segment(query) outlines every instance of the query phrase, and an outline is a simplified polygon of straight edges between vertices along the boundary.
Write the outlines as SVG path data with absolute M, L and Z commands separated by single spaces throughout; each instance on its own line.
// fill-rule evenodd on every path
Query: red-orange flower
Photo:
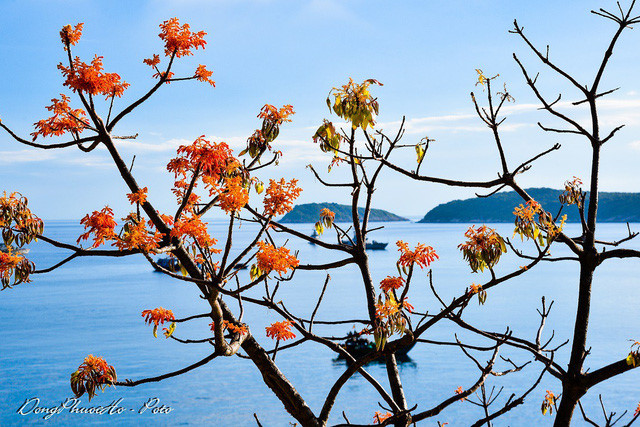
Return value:
M 427 246 L 423 244 L 418 244 L 414 250 L 410 250 L 408 244 L 401 240 L 396 242 L 396 244 L 401 254 L 398 264 L 403 267 L 409 267 L 415 263 L 422 269 L 423 267 L 427 267 L 434 261 L 439 258 L 435 251 L 431 246 Z
M 160 59 L 159 55 L 155 54 L 154 54 L 152 58 L 145 59 L 144 58 L 143 63 L 147 65 L 155 68 L 160 63 Z
M 276 216 L 288 213 L 293 207 L 293 201 L 299 196 L 302 191 L 302 189 L 297 186 L 297 180 L 293 179 L 287 183 L 283 177 L 280 181 L 270 180 L 268 188 L 266 190 L 266 195 L 264 199 L 264 215 L 269 216 Z
M 115 368 L 107 363 L 104 358 L 88 355 L 83 362 L 75 372 L 71 374 L 71 389 L 76 397 L 81 397 L 85 392 L 89 395 L 89 400 L 96 395 L 96 390 L 102 390 L 117 380 Z
M 138 192 L 132 193 L 127 194 L 127 197 L 130 203 L 133 204 L 137 203 L 144 204 L 147 200 L 147 195 L 148 189 L 149 188 L 146 187 L 139 189 Z
M 212 76 L 213 72 L 206 69 L 205 65 L 200 64 L 197 68 L 194 74 L 194 77 L 196 77 L 198 81 L 205 82 L 206 82 L 215 87 L 215 81 L 213 81 L 210 77 Z
M 249 191 L 243 184 L 243 180 L 242 176 L 236 176 L 224 179 L 224 184 L 219 191 L 218 199 L 220 207 L 228 214 L 239 211 L 241 209 L 249 202 Z
M 114 230 L 117 224 L 114 220 L 114 213 L 108 206 L 99 211 L 95 211 L 90 215 L 86 215 L 81 221 L 87 231 L 80 236 L 77 240 L 78 244 L 82 240 L 88 240 L 93 233 L 94 238 L 94 244 L 90 247 L 95 248 L 103 244 L 105 240 L 110 240 L 116 237 Z
M 30 282 L 29 276 L 35 268 L 34 263 L 23 257 L 17 254 L 13 254 L 9 248 L 8 252 L 4 252 L 0 251 L 0 282 L 2 285 L 2 289 L 8 288 L 23 282 Z M 12 275 L 14 278 L 13 285 L 10 285 Z
M 404 286 L 404 279 L 401 277 L 396 277 L 388 276 L 380 282 L 380 287 L 384 292 L 388 292 L 392 290 L 393 289 L 398 289 Z
M 482 285 L 471 284 L 469 293 L 472 294 L 476 294 L 482 291 Z
M 638 417 L 636 416 L 640 415 L 640 402 L 639 402 L 637 407 L 634 413 L 634 417 Z
M 61 135 L 67 132 L 80 133 L 86 128 L 85 112 L 81 109 L 70 109 L 69 104 L 70 98 L 61 93 L 61 99 L 52 98 L 52 105 L 46 107 L 47 110 L 53 112 L 53 116 L 47 119 L 40 120 L 34 124 L 36 131 L 31 133 L 34 142 L 40 134 L 44 137 Z
M 72 67 L 65 67 L 61 62 L 58 66 L 66 80 L 63 85 L 69 87 L 75 92 L 79 91 L 94 95 L 102 94 L 107 98 L 116 96 L 121 97 L 124 91 L 130 84 L 121 81 L 121 77 L 116 73 L 107 73 L 103 72 L 103 68 L 102 57 L 96 55 L 90 64 L 86 64 L 77 57 L 74 58 Z
M 278 340 L 286 340 L 291 339 L 297 336 L 290 330 L 292 324 L 289 320 L 285 320 L 280 322 L 276 322 L 265 328 L 267 337 L 269 337 Z
M 165 55 L 170 56 L 174 54 L 177 57 L 192 55 L 191 49 L 205 48 L 206 42 L 203 37 L 208 33 L 203 31 L 195 32 L 191 32 L 189 24 L 183 24 L 181 27 L 177 18 L 172 18 L 160 24 L 161 32 L 159 36 L 165 43 Z
M 390 412 L 386 412 L 385 415 L 378 411 L 377 410 L 374 414 L 373 419 L 373 423 L 376 424 L 380 424 L 382 423 L 389 418 L 393 416 Z
M 184 217 L 174 223 L 174 227 L 171 232 L 171 237 L 182 237 L 191 238 L 204 248 L 209 248 L 217 243 L 217 240 L 209 235 L 207 229 L 207 224 L 201 221 L 200 216 L 193 215 L 188 217 Z M 214 252 L 219 252 L 221 251 L 210 249 Z
M 159 307 L 151 310 L 146 310 L 142 311 L 142 317 L 145 317 L 145 323 L 150 324 L 148 325 L 154 324 L 156 327 L 160 324 L 164 324 L 165 321 L 174 321 L 175 319 L 174 315 L 172 311 L 173 310 L 165 309 L 163 307 Z
M 257 117 L 274 124 L 279 125 L 285 122 L 289 122 L 293 121 L 288 116 L 295 114 L 294 110 L 292 105 L 285 105 L 279 109 L 274 106 L 269 104 L 265 104 L 261 110 Z
M 179 198 L 179 203 L 181 202 L 193 178 L 193 174 L 197 174 L 208 187 L 212 189 L 216 187 L 226 173 L 230 164 L 237 164 L 237 160 L 233 157 L 232 152 L 227 144 L 223 142 L 217 143 L 206 140 L 203 135 L 188 145 L 183 145 L 178 148 L 176 157 L 169 162 L 167 166 L 167 170 L 174 173 L 176 180 L 173 191 Z M 189 200 L 188 208 L 195 200 Z M 193 186 L 197 186 L 197 181 Z
M 277 272 L 280 275 L 285 275 L 290 268 L 292 270 L 299 265 L 299 261 L 295 256 L 291 255 L 289 249 L 282 247 L 277 248 L 269 243 L 262 241 L 258 242 L 259 250 L 256 256 L 257 262 L 257 266 L 262 273 L 267 274 L 273 271 Z
M 70 25 L 65 25 L 60 32 L 60 36 L 62 41 L 65 46 L 65 50 L 67 49 L 67 45 L 76 45 L 80 39 L 82 34 L 83 23 L 78 23 L 73 27 Z
M 124 219 L 128 222 L 126 222 L 120 235 L 112 245 L 116 246 L 119 250 L 137 249 L 143 252 L 147 253 L 159 247 L 159 244 L 163 236 L 159 231 L 152 232 L 146 228 L 146 220 L 143 218 L 137 218 L 137 215 L 132 215 Z
M 237 325 L 226 320 L 223 320 L 223 329 L 226 329 L 233 333 L 244 334 L 248 333 L 248 329 L 247 329 L 246 325 L 242 324 Z M 209 324 L 211 331 L 215 333 L 215 322 L 212 322 Z
M 494 229 L 488 228 L 485 224 L 477 228 L 471 227 L 464 233 L 468 240 L 457 247 L 462 251 L 464 259 L 468 262 L 473 272 L 482 271 L 486 268 L 491 268 L 498 263 L 502 253 L 506 253 L 506 247 L 503 239 Z

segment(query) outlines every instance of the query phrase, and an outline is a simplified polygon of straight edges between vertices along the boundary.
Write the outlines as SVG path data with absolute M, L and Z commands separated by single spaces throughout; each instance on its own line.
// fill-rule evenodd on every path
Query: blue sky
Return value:
M 213 70 L 217 88 L 198 82 L 171 83 L 119 125 L 116 134 L 139 134 L 137 141 L 120 143 L 121 154 L 129 161 L 136 154 L 134 173 L 141 185 L 149 187 L 150 200 L 163 210 L 173 211 L 172 180 L 163 168 L 178 146 L 202 135 L 227 142 L 238 152 L 259 123 L 256 115 L 263 104 L 292 104 L 297 112 L 292 123 L 285 125 L 275 146 L 285 154 L 279 167 L 260 177 L 298 177 L 305 191 L 299 201 L 347 201 L 348 194 L 328 190 L 317 184 L 304 166 L 310 162 L 323 171 L 328 161 L 311 141 L 315 129 L 329 113 L 324 102 L 328 91 L 349 79 L 377 78 L 385 86 L 374 89 L 380 103 L 379 126 L 392 133 L 404 114 L 408 120 L 405 143 L 415 143 L 425 136 L 436 138 L 421 171 L 432 175 L 465 179 L 493 179 L 500 167 L 489 130 L 475 117 L 468 93 L 475 89 L 476 67 L 491 75 L 498 73 L 517 101 L 509 106 L 502 139 L 512 166 L 560 141 L 563 149 L 544 159 L 520 179 L 523 185 L 559 187 L 575 174 L 587 182 L 588 153 L 586 140 L 543 133 L 535 123 L 558 124 L 538 108 L 511 56 L 516 51 L 533 74 L 540 71 L 540 86 L 551 100 L 561 91 L 565 101 L 578 101 L 578 94 L 534 59 L 521 40 L 508 32 L 515 17 L 538 46 L 551 45 L 551 58 L 586 83 L 590 83 L 615 25 L 589 13 L 592 8 L 616 8 L 614 1 L 459 1 L 269 0 L 89 1 L 0 1 L 3 13 L 0 19 L 0 116 L 5 124 L 26 137 L 35 121 L 47 117 L 46 105 L 64 89 L 56 65 L 65 58 L 57 33 L 63 25 L 85 22 L 84 36 L 73 53 L 88 61 L 95 54 L 104 56 L 105 71 L 118 72 L 131 86 L 115 106 L 118 111 L 147 90 L 154 81 L 142 60 L 162 51 L 158 24 L 172 16 L 207 32 L 208 48 L 178 62 L 176 75 L 189 76 L 200 62 Z M 103 149 L 86 154 L 74 149 L 47 151 L 21 146 L 4 133 L 0 135 L 1 190 L 17 190 L 27 196 L 34 211 L 46 219 L 78 218 L 107 204 L 124 214 L 127 208 L 126 190 Z M 640 102 L 638 29 L 624 33 L 601 88 L 622 88 L 601 103 L 604 129 L 624 123 L 628 124 L 603 151 L 601 184 L 605 191 L 640 191 L 640 182 L 635 174 L 640 156 Z M 473 196 L 473 191 L 415 183 L 393 173 L 385 174 L 373 206 L 405 215 L 420 216 L 441 202 Z M 582 123 L 587 117 L 584 108 L 565 109 Z M 413 152 L 395 159 L 410 169 L 414 164 Z M 339 170 L 330 178 L 339 180 Z

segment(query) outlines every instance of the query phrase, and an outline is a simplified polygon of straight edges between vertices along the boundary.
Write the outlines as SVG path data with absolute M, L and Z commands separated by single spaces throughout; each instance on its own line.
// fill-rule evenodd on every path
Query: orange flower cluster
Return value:
M 376 310 L 376 316 L 381 320 L 385 320 L 393 316 L 398 313 L 400 309 L 400 305 L 395 298 L 387 298 L 383 301 L 379 298 L 378 302 L 375 306 Z
M 412 266 L 415 262 L 421 269 L 427 267 L 439 257 L 431 246 L 427 246 L 423 244 L 418 244 L 414 250 L 410 250 L 408 244 L 401 240 L 396 242 L 398 249 L 401 253 L 398 265 L 406 268 Z
M 386 412 L 385 415 L 378 411 L 377 410 L 374 414 L 373 419 L 373 423 L 376 424 L 380 424 L 384 422 L 386 420 L 393 416 L 390 412 Z
M 154 54 L 152 58 L 145 59 L 144 58 L 143 63 L 154 68 L 156 68 L 158 64 L 159 66 L 160 60 L 160 58 L 158 54 Z
M 79 398 L 86 392 L 89 396 L 89 400 L 96 395 L 96 390 L 103 390 L 117 380 L 115 368 L 107 363 L 103 358 L 90 355 L 88 355 L 83 362 L 75 372 L 71 374 L 71 388 L 75 396 Z
M 215 81 L 213 81 L 210 77 L 212 76 L 213 72 L 206 69 L 205 65 L 200 64 L 197 68 L 194 74 L 194 77 L 196 77 L 198 81 L 205 82 L 206 82 L 215 87 Z
M 178 19 L 174 17 L 160 24 L 161 32 L 158 36 L 165 42 L 165 55 L 168 56 L 174 55 L 179 58 L 184 56 L 193 55 L 191 49 L 205 48 L 206 42 L 203 37 L 208 33 L 203 31 L 195 32 L 191 32 L 189 24 L 183 24 L 181 27 Z
M 540 204 L 534 200 L 528 200 L 525 207 L 521 204 L 514 209 L 514 214 L 517 218 L 516 221 L 520 220 L 521 222 L 526 223 L 535 222 L 535 215 L 541 213 L 542 209 Z
M 403 334 L 407 324 L 406 314 L 401 310 L 404 309 L 411 314 L 415 307 L 408 303 L 406 298 L 402 301 L 398 301 L 392 292 L 386 292 L 379 296 L 375 305 L 376 312 L 376 316 L 379 322 L 373 331 L 376 347 L 378 349 L 383 348 L 388 338 L 395 333 Z
M 34 263 L 21 256 L 12 253 L 10 249 L 6 252 L 0 251 L 0 281 L 2 285 L 2 289 L 5 289 L 23 282 L 30 282 L 29 276 L 35 269 Z M 14 279 L 12 286 L 10 285 L 12 275 Z
M 171 309 L 164 309 L 163 307 L 159 307 L 151 310 L 146 310 L 142 311 L 142 317 L 145 317 L 145 323 L 150 325 L 153 324 L 157 326 L 160 324 L 164 324 L 165 321 L 174 321 L 175 317 Z
M 360 127 L 365 131 L 369 125 L 371 128 L 375 124 L 373 116 L 378 114 L 379 105 L 377 99 L 372 97 L 369 91 L 370 84 L 383 85 L 375 79 L 367 79 L 361 84 L 357 84 L 350 78 L 348 83 L 340 88 L 333 88 L 327 99 L 327 103 L 337 115 L 351 122 L 353 129 Z M 330 98 L 332 94 L 335 98 L 332 106 Z
M 640 403 L 639 401 L 637 408 L 636 408 L 634 413 L 634 417 L 636 417 L 640 415 Z
M 85 112 L 81 109 L 70 109 L 69 104 L 70 98 L 61 93 L 61 99 L 52 98 L 52 105 L 46 107 L 47 110 L 53 112 L 53 116 L 47 119 L 40 120 L 34 124 L 36 131 L 31 133 L 34 142 L 40 134 L 44 137 L 61 135 L 67 132 L 71 132 L 75 134 L 80 133 L 86 128 Z
M 486 268 L 491 268 L 496 265 L 500 258 L 502 253 L 506 253 L 506 247 L 503 239 L 494 229 L 488 228 L 485 224 L 477 228 L 471 227 L 465 232 L 465 236 L 468 240 L 464 243 L 457 246 L 462 251 L 464 259 L 468 262 L 473 272 L 482 271 Z
M 232 152 L 227 144 L 223 142 L 217 143 L 206 140 L 202 134 L 192 144 L 180 146 L 177 151 L 177 156 L 170 161 L 167 166 L 168 171 L 174 173 L 176 180 L 173 191 L 179 198 L 178 202 L 181 203 L 195 174 L 212 190 L 216 187 L 223 178 L 239 166 L 238 161 L 233 157 Z M 197 202 L 197 197 L 192 193 L 193 197 L 189 199 L 185 211 L 190 211 L 193 204 Z M 193 188 L 197 187 L 196 181 Z
M 173 312 L 170 310 L 159 307 L 152 310 L 146 310 L 142 311 L 142 317 L 145 317 L 145 323 L 149 324 L 149 325 L 153 324 L 153 336 L 157 339 L 157 332 L 159 324 L 164 324 L 165 321 L 171 321 L 169 328 L 163 328 L 163 332 L 164 336 L 168 339 L 172 335 L 176 328 L 175 318 Z
M 113 244 L 115 246 L 120 250 L 124 250 L 137 249 L 145 253 L 152 251 L 158 248 L 163 236 L 160 232 L 156 231 L 153 233 L 147 229 L 145 218 L 138 218 L 136 214 L 131 214 L 127 218 L 123 218 L 126 222 L 120 235 Z
M 147 200 L 147 195 L 148 189 L 149 188 L 145 187 L 140 189 L 137 191 L 139 192 L 127 194 L 127 197 L 130 203 L 133 204 L 137 203 L 144 204 Z
M 215 253 L 221 252 L 210 248 L 217 243 L 216 239 L 210 236 L 207 230 L 207 223 L 202 222 L 199 215 L 191 215 L 175 222 L 174 227 L 171 231 L 171 236 L 181 238 L 190 238 L 202 248 L 208 248 Z
M 66 78 L 64 85 L 70 88 L 75 92 L 84 92 L 94 96 L 100 94 L 105 95 L 106 99 L 116 96 L 120 97 L 130 84 L 122 81 L 120 76 L 116 73 L 107 73 L 103 72 L 103 68 L 102 57 L 96 55 L 90 64 L 86 64 L 77 57 L 74 58 L 73 67 L 67 67 L 60 63 L 58 67 Z
M 555 404 L 558 397 L 554 395 L 554 393 L 548 390 L 546 390 L 546 394 L 544 398 L 543 402 L 541 406 L 541 411 L 543 415 L 547 415 L 547 412 L 551 415 L 553 412 L 554 407 L 555 409 Z
M 560 223 L 556 224 L 551 214 L 543 210 L 540 204 L 533 200 L 528 200 L 525 207 L 521 204 L 514 209 L 515 221 L 515 226 L 514 235 L 519 234 L 523 240 L 525 238 L 538 240 L 539 244 L 543 246 L 550 243 L 562 230 L 567 217 L 566 215 L 562 216 Z M 570 198 L 580 197 L 578 193 L 571 196 L 567 196 Z M 546 239 L 542 232 L 542 231 L 546 232 Z M 581 190 L 575 189 L 579 193 Z
M 261 110 L 257 117 L 267 122 L 275 125 L 279 125 L 285 122 L 290 122 L 293 120 L 288 117 L 295 114 L 292 105 L 285 105 L 279 109 L 274 106 L 269 104 L 265 104 Z
M 84 225 L 86 232 L 81 235 L 77 240 L 77 244 L 82 240 L 88 240 L 93 235 L 94 242 L 91 248 L 96 248 L 108 240 L 114 239 L 116 235 L 114 231 L 116 225 L 113 210 L 107 206 L 99 211 L 94 211 L 91 215 L 87 215 L 79 222 Z
M 247 329 L 246 325 L 242 324 L 237 325 L 226 320 L 223 320 L 223 328 L 233 333 L 241 334 L 245 334 L 248 333 L 248 329 Z M 215 333 L 215 322 L 212 322 L 209 324 L 211 331 Z
M 404 279 L 401 277 L 396 277 L 388 276 L 380 282 L 380 287 L 384 292 L 388 292 L 392 290 L 398 289 L 404 286 Z
M 280 322 L 276 322 L 265 328 L 267 337 L 278 340 L 286 340 L 295 338 L 296 336 L 290 329 L 292 324 L 289 320 L 285 320 Z
M 239 176 L 229 177 L 224 179 L 224 184 L 219 191 L 218 198 L 218 203 L 222 210 L 229 214 L 240 211 L 249 201 L 249 190 L 244 186 L 243 177 L 238 175 Z
M 82 35 L 83 23 L 78 23 L 73 27 L 70 25 L 65 25 L 60 32 L 60 36 L 62 41 L 65 46 L 65 51 L 68 45 L 76 45 L 80 39 Z
M 462 386 L 460 386 L 455 390 L 455 394 L 459 395 L 465 392 Z M 463 401 L 467 399 L 463 397 L 459 400 Z
M 277 272 L 280 276 L 286 274 L 288 270 L 292 270 L 299 265 L 299 261 L 295 256 L 291 255 L 289 249 L 282 247 L 278 248 L 264 241 L 258 242 L 259 250 L 256 256 L 258 269 L 265 274 L 268 274 L 273 271 Z
M 297 180 L 293 179 L 287 183 L 282 177 L 280 181 L 270 180 L 269 185 L 266 190 L 266 195 L 264 199 L 264 215 L 269 216 L 276 216 L 288 213 L 293 207 L 294 200 L 299 196 L 302 191 L 302 189 L 297 186 Z

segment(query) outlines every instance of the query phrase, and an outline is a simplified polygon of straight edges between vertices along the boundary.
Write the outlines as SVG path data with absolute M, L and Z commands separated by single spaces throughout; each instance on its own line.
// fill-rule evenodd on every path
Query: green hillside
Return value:
M 521 197 L 514 191 L 498 193 L 488 198 L 473 198 L 462 200 L 457 200 L 440 205 L 428 212 L 420 222 L 427 223 L 484 222 L 488 223 L 514 222 L 513 212 L 515 207 L 522 203 Z M 640 222 L 640 193 L 600 192 L 598 212 L 598 220 L 604 222 Z M 533 188 L 525 190 L 548 211 L 555 215 L 560 207 L 560 203 L 558 198 L 562 191 L 548 188 Z M 580 222 L 579 216 L 575 206 L 568 206 L 562 211 L 568 215 L 567 222 Z M 587 203 L 589 197 L 587 193 Z
M 336 213 L 335 222 L 352 222 L 351 206 L 332 203 L 311 203 L 306 204 L 297 205 L 279 221 L 283 223 L 314 223 L 318 221 L 321 209 L 327 208 Z M 370 216 L 370 221 L 375 222 L 402 221 L 409 221 L 407 219 L 386 211 L 378 209 L 371 209 Z M 363 215 L 365 208 L 358 208 L 359 215 Z

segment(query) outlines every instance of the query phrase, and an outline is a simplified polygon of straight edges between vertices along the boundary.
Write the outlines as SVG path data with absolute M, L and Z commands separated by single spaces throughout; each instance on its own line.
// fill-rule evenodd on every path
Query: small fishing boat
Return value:
M 317 239 L 319 236 L 319 235 L 315 229 L 314 230 L 310 236 L 309 237 Z M 315 242 L 309 241 L 308 243 L 312 245 L 315 245 Z
M 356 332 L 351 332 L 347 334 L 347 338 L 341 346 L 343 348 L 356 359 L 364 356 L 371 352 L 375 351 L 375 343 L 362 336 Z M 413 344 L 395 352 L 397 358 L 408 358 L 407 353 L 413 348 L 414 344 Z M 343 360 L 346 358 L 340 353 L 337 358 L 339 360 Z M 380 360 L 382 356 L 381 357 L 374 360 Z
M 366 242 L 366 249 L 369 250 L 385 250 L 388 244 L 389 243 L 380 242 L 373 240 L 370 242 Z
M 368 250 L 385 250 L 388 244 L 388 243 L 376 241 L 376 240 L 369 241 L 366 238 L 365 243 L 365 249 Z M 352 244 L 350 240 L 345 238 L 341 240 L 341 244 L 348 246 L 352 246 Z M 355 241 L 355 237 L 353 237 L 352 240 Z
M 179 262 L 178 259 L 170 257 L 162 257 L 164 258 L 159 258 L 156 262 L 157 265 L 162 268 L 169 271 L 174 272 L 180 271 L 181 267 Z M 157 272 L 158 271 L 162 271 L 161 270 L 156 267 Z

